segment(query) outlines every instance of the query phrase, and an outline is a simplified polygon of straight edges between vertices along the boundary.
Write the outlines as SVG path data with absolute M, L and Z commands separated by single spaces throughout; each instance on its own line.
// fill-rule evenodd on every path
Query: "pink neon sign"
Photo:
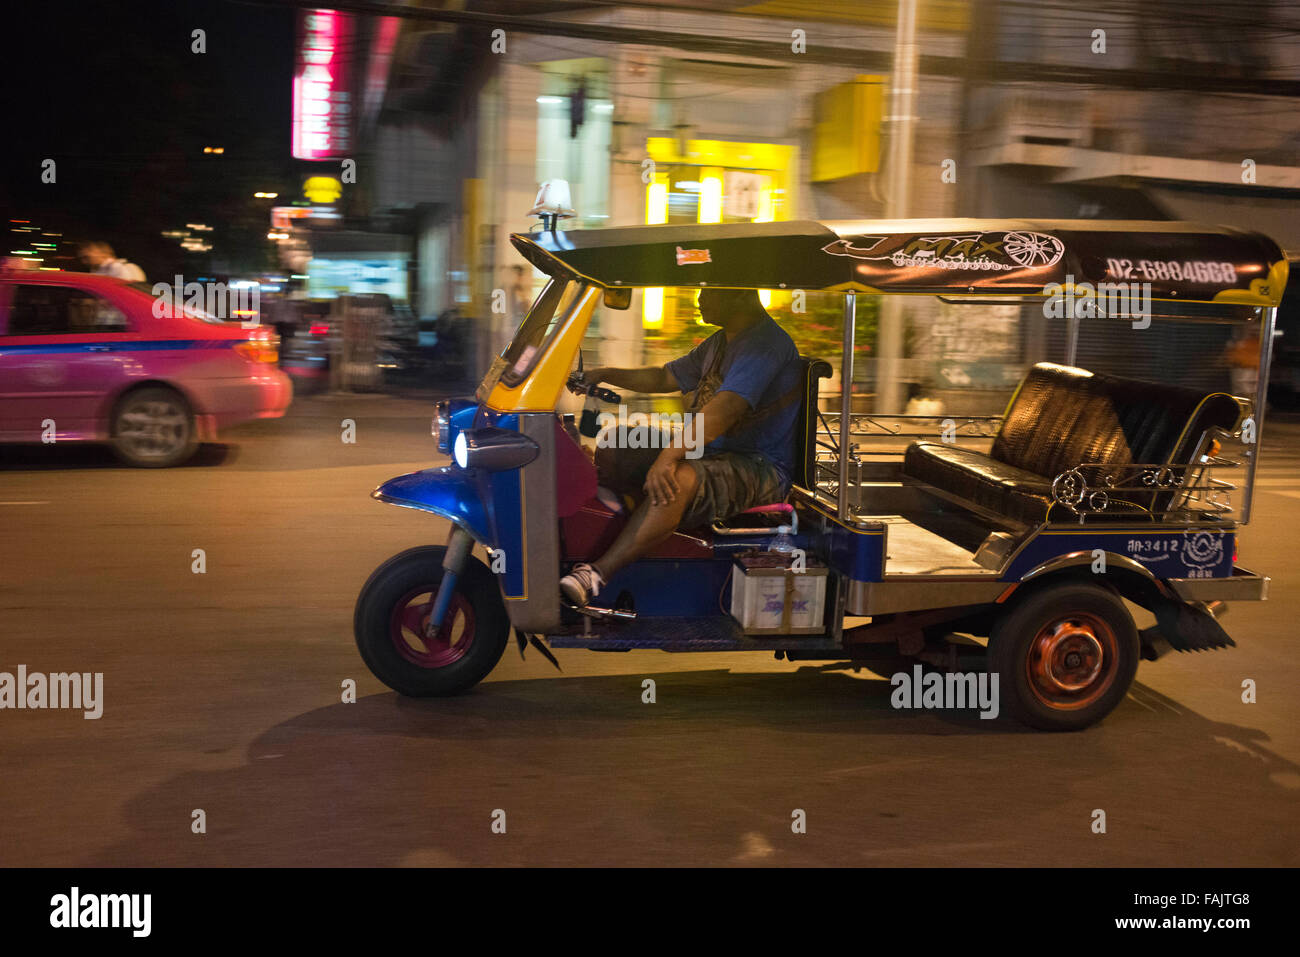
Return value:
M 352 148 L 352 101 L 348 84 L 346 51 L 352 24 L 348 16 L 332 10 L 312 9 L 303 12 L 299 20 L 299 37 L 294 76 L 292 140 L 292 154 L 296 159 L 314 160 L 346 156 Z

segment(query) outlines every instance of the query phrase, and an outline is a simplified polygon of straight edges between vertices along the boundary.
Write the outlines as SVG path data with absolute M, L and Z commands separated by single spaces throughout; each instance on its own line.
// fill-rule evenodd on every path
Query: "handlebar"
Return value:
M 569 376 L 565 386 L 573 393 L 582 396 L 594 396 L 600 401 L 612 404 L 619 404 L 622 400 L 621 396 L 612 390 L 593 384 L 587 384 L 580 373 L 575 372 Z

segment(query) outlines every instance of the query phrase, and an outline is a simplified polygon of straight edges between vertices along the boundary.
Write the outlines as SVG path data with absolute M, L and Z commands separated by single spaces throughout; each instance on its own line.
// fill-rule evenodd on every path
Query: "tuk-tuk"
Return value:
M 809 221 L 559 230 L 553 213 L 531 232 L 511 234 L 513 248 L 550 280 L 473 397 L 441 401 L 432 427 L 438 449 L 453 462 L 391 479 L 372 493 L 382 502 L 432 513 L 453 523 L 448 544 L 411 549 L 380 565 L 360 592 L 354 630 L 362 657 L 377 677 L 404 696 L 440 696 L 466 691 L 492 671 L 514 633 L 521 654 L 531 644 L 554 662 L 553 649 L 769 652 L 788 661 L 916 662 L 917 675 L 950 674 L 979 657 L 998 683 L 1002 709 L 1033 728 L 1082 729 L 1105 717 L 1127 694 L 1140 660 L 1234 645 L 1217 620 L 1229 601 L 1264 600 L 1269 579 L 1237 565 L 1236 532 L 1249 518 L 1276 309 L 1287 280 L 1287 260 L 1272 239 L 1235 229 L 1162 222 L 960 220 L 827 223 Z M 596 307 L 628 308 L 633 289 L 804 290 L 843 297 L 838 397 L 823 408 L 820 385 L 833 371 L 823 356 L 806 356 L 793 485 L 787 500 L 675 534 L 650 554 L 614 575 L 593 604 L 577 610 L 563 603 L 556 583 L 576 562 L 594 560 L 627 520 L 627 509 L 598 487 L 596 467 L 561 404 Z M 947 310 L 996 304 L 1048 321 L 1061 353 L 1027 365 L 1001 416 L 886 415 L 860 410 L 854 396 L 856 314 L 861 296 L 936 296 Z M 1258 381 L 1253 396 L 1078 367 L 1080 327 L 1103 337 L 1152 323 L 1222 324 L 1259 339 Z M 1115 292 L 1148 296 L 1143 313 L 1113 308 Z M 1126 601 L 1151 613 L 1155 623 L 1139 631 Z

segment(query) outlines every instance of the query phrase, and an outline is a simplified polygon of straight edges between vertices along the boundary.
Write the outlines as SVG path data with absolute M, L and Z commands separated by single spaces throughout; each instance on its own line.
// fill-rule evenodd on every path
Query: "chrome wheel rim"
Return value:
M 120 444 L 132 455 L 142 459 L 161 459 L 172 455 L 185 447 L 190 437 L 189 417 L 185 409 L 177 400 L 153 399 L 129 400 L 118 415 L 116 437 Z

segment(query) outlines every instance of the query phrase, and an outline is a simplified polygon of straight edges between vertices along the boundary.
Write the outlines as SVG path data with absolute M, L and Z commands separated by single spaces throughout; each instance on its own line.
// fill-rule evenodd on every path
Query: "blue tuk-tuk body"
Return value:
M 1140 659 L 1155 660 L 1169 650 L 1208 650 L 1233 644 L 1216 619 L 1228 601 L 1264 599 L 1268 580 L 1236 565 L 1236 529 L 1248 521 L 1275 312 L 1286 278 L 1286 260 L 1275 244 L 1258 234 L 1166 223 L 937 222 L 653 227 L 514 235 L 514 245 L 552 280 L 474 397 L 440 402 L 434 426 L 439 448 L 453 463 L 393 478 L 373 492 L 383 502 L 432 513 L 453 523 L 448 545 L 411 550 L 380 566 L 362 591 L 356 614 L 357 645 L 375 674 L 404 695 L 441 695 L 465 690 L 488 674 L 514 631 L 519 647 L 686 651 L 763 650 L 791 660 L 892 661 L 907 657 L 950 670 L 976 651 L 1000 677 L 1005 709 L 1035 728 L 1072 729 L 1095 723 L 1123 699 Z M 618 532 L 632 505 L 597 487 L 596 466 L 560 402 L 595 307 L 626 308 L 632 288 L 670 286 L 832 290 L 845 294 L 839 409 L 824 408 L 820 387 L 831 367 L 807 358 L 794 481 L 787 501 L 678 533 L 612 578 L 590 607 L 566 607 L 557 580 L 572 563 L 596 558 Z M 938 295 L 952 302 L 1030 302 L 1133 279 L 1135 267 L 1154 306 L 1144 320 L 1236 323 L 1260 335 L 1260 374 L 1255 398 L 1101 374 L 1074 366 L 1075 314 L 1065 364 L 1033 364 L 1000 417 L 889 416 L 854 412 L 852 391 L 856 296 L 897 293 Z M 1139 631 L 1124 601 L 1145 608 L 1155 622 Z M 816 609 L 816 625 L 794 625 L 793 610 Z M 768 613 L 761 622 L 752 612 L 762 585 Z M 906 441 L 905 449 L 880 449 L 880 438 Z

